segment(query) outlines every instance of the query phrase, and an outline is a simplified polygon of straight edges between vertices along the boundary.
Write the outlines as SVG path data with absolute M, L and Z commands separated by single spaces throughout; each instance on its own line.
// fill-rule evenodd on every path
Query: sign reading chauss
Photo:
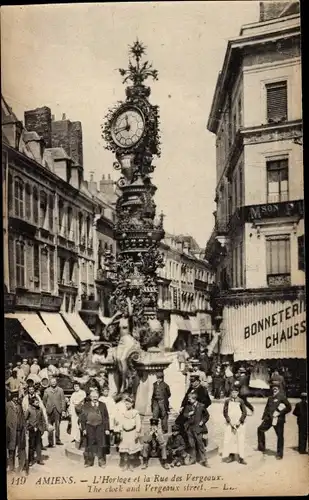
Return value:
M 275 345 L 286 341 L 294 336 L 298 336 L 306 331 L 306 318 L 293 324 L 289 324 L 289 321 L 295 316 L 299 317 L 305 310 L 305 302 L 300 301 L 295 303 L 291 306 L 286 307 L 254 322 L 244 327 L 244 340 L 248 339 L 252 336 L 265 331 L 269 331 L 272 327 L 276 327 L 277 331 L 265 337 L 265 347 L 268 349 Z
M 250 360 L 288 358 L 298 358 L 302 359 L 306 357 L 306 306 L 304 300 L 291 301 L 263 302 L 245 304 L 240 306 L 224 307 L 223 313 L 221 354 L 234 354 L 234 360 Z

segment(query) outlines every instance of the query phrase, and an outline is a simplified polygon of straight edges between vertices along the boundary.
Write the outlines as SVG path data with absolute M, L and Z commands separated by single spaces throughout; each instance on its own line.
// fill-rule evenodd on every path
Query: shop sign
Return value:
M 304 300 L 288 301 L 283 302 L 279 300 L 275 302 L 259 302 L 232 307 L 224 308 L 222 328 L 223 332 L 221 350 L 221 354 L 234 354 L 234 360 L 249 360 L 291 358 L 306 358 L 306 305 Z
M 297 215 L 303 217 L 304 213 L 304 207 L 303 200 L 299 200 L 295 201 L 291 201 L 278 203 L 271 203 L 267 204 L 255 205 L 245 207 L 245 221 L 251 221 L 268 218 L 275 218 L 293 216 Z

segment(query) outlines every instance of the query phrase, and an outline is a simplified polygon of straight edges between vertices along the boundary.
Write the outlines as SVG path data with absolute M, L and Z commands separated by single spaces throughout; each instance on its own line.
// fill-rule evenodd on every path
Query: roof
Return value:
M 56 147 L 54 148 L 46 148 L 46 151 L 51 153 L 52 156 L 54 160 L 70 159 L 71 161 L 70 155 L 69 157 L 63 147 Z

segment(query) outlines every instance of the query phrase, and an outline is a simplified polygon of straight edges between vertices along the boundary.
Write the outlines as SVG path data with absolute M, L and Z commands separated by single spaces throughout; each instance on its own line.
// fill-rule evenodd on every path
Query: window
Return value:
M 75 311 L 76 299 L 76 295 L 72 295 L 71 298 L 71 312 L 73 313 Z
M 13 179 L 11 174 L 9 172 L 8 179 L 8 203 L 9 213 L 12 213 L 13 207 Z
M 279 122 L 287 120 L 287 81 L 282 81 L 280 82 L 272 83 L 266 85 L 267 114 L 267 122 Z
M 22 180 L 16 177 L 15 182 L 14 190 L 15 204 L 15 215 L 18 217 L 23 218 L 24 216 L 24 186 Z
M 58 257 L 58 283 L 62 283 L 64 278 L 64 274 L 65 260 L 63 257 Z
M 40 286 L 40 263 L 39 246 L 36 242 L 34 245 L 33 257 L 34 261 L 33 264 L 34 276 L 34 286 L 35 288 L 39 288 Z
M 26 218 L 29 220 L 31 220 L 31 188 L 29 184 L 26 184 L 25 193 L 25 206 Z
M 63 202 L 60 198 L 58 204 L 58 215 L 59 219 L 58 222 L 58 226 L 60 234 L 62 233 L 63 222 L 64 214 L 64 207 Z
M 54 200 L 53 195 L 49 195 L 48 212 L 49 229 L 52 233 L 53 232 L 54 222 Z
M 48 255 L 48 249 L 43 247 L 41 250 L 41 289 L 44 291 L 49 291 L 49 279 L 48 272 L 49 274 Z
M 305 271 L 305 250 L 304 239 L 304 235 L 302 235 L 298 237 L 298 269 L 304 271 Z
M 75 281 L 75 263 L 74 259 L 70 259 L 69 264 L 69 281 L 74 283 Z
M 45 192 L 41 191 L 40 196 L 40 227 L 44 228 L 47 209 L 47 196 Z
M 71 238 L 72 234 L 72 224 L 73 212 L 71 207 L 69 207 L 67 208 L 68 226 L 68 237 Z
M 19 287 L 24 287 L 25 285 L 25 254 L 24 243 L 20 241 L 16 241 L 15 250 L 16 272 L 16 286 Z
M 50 291 L 53 292 L 54 290 L 55 283 L 54 274 L 54 250 L 52 249 L 50 249 L 49 256 L 49 271 L 50 287 Z
M 287 201 L 288 199 L 288 159 L 280 159 L 282 160 L 268 161 L 267 164 L 267 203 L 273 203 Z
M 38 206 L 38 191 L 36 187 L 34 187 L 33 190 L 33 219 L 35 224 L 38 224 L 39 217 Z
M 240 94 L 238 101 L 237 107 L 238 121 L 238 128 L 241 128 L 242 126 L 242 98 Z
M 70 310 L 70 296 L 71 295 L 67 294 L 65 296 L 65 312 L 67 312 L 67 314 Z
M 290 239 L 289 235 L 268 236 L 266 240 L 267 278 L 267 282 L 268 286 L 290 285 Z

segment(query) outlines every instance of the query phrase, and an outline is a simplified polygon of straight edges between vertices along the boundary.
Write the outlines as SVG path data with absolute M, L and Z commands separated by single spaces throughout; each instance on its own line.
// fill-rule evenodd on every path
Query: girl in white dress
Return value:
M 82 403 L 86 397 L 86 392 L 80 388 L 80 384 L 75 381 L 73 386 L 74 390 L 71 396 L 70 400 L 69 409 L 69 413 L 71 417 L 71 433 L 72 441 L 80 441 L 80 431 L 78 423 L 78 416 L 76 411 L 76 407 Z
M 120 433 L 120 439 L 119 450 L 122 470 L 133 470 L 133 456 L 141 451 L 140 435 L 141 433 L 141 420 L 138 411 L 133 406 L 134 402 L 131 397 L 127 396 L 124 401 L 125 403 L 126 409 L 120 417 L 119 425 Z
M 231 392 L 231 396 L 225 400 L 223 414 L 226 422 L 225 426 L 222 459 L 227 463 L 234 462 L 236 455 L 240 464 L 246 465 L 244 458 L 245 432 L 245 421 L 247 414 L 246 408 L 244 402 L 238 397 L 239 393 L 239 387 L 235 384 Z

